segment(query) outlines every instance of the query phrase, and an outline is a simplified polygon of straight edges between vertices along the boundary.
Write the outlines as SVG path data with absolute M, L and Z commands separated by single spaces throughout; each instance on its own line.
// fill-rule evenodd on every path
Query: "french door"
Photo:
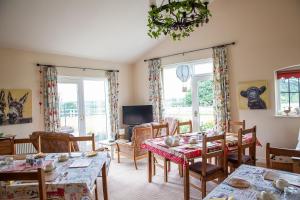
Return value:
M 213 74 L 210 73 L 206 74 L 201 74 L 193 76 L 191 81 L 192 85 L 192 108 L 193 118 L 192 116 L 193 122 L 193 131 L 197 131 L 212 129 L 214 126 L 213 100 L 214 99 L 213 88 L 212 75 Z
M 90 79 L 86 78 L 64 77 L 59 77 L 58 84 L 59 103 L 60 109 L 60 115 L 62 130 L 73 134 L 76 136 L 83 135 L 88 135 L 94 133 L 97 141 L 101 140 L 108 139 L 109 134 L 109 130 L 108 126 L 109 122 L 107 100 L 106 82 L 105 79 Z

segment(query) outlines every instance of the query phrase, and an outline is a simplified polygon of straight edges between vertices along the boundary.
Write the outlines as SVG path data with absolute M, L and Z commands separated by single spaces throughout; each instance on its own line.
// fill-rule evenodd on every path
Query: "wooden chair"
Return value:
M 38 181 L 39 189 L 39 196 L 41 200 L 46 200 L 47 198 L 46 192 L 45 177 L 44 170 L 40 168 L 37 168 L 39 169 L 35 172 L 10 172 L 0 173 L 0 181 L 4 181 L 23 180 L 34 180 Z
M 152 131 L 151 126 L 147 127 L 134 127 L 133 129 L 132 142 L 124 142 L 124 140 L 120 140 L 116 142 L 117 147 L 117 151 L 118 163 L 120 163 L 120 154 L 125 156 L 133 160 L 136 170 L 138 169 L 137 166 L 137 160 L 139 160 L 147 157 L 147 151 L 141 148 L 141 144 L 146 140 L 152 138 Z
M 74 144 L 78 144 L 78 142 L 91 142 L 92 146 L 92 151 L 95 151 L 96 149 L 95 143 L 95 139 L 94 132 L 92 135 L 84 136 L 78 136 L 70 137 L 72 148 L 72 149 L 76 149 L 74 148 Z
M 48 132 L 33 132 L 31 136 L 30 134 L 30 139 L 32 140 L 33 144 L 38 151 L 44 153 L 62 153 L 66 152 L 79 151 L 78 145 L 76 142 L 76 146 L 72 141 L 71 137 L 75 137 L 71 135 L 66 133 Z M 72 143 L 73 143 L 73 147 L 72 144 Z
M 193 164 L 189 166 L 190 174 L 191 176 L 200 180 L 201 182 L 201 188 L 191 183 L 189 184 L 193 187 L 201 191 L 202 193 L 202 197 L 203 199 L 206 195 L 206 182 L 211 181 L 217 179 L 221 181 L 226 178 L 227 174 L 226 148 L 226 138 L 225 134 L 221 134 L 223 135 L 211 136 L 203 135 L 202 154 L 202 161 L 196 162 Z M 220 143 L 220 148 L 216 148 L 215 150 L 210 150 L 208 146 L 208 143 L 216 143 L 217 141 L 219 145 Z M 218 158 L 218 160 L 217 164 L 212 164 L 208 163 L 208 159 L 212 158 L 214 157 Z
M 190 133 L 193 131 L 192 126 L 192 122 L 190 119 L 189 121 L 181 122 L 177 122 L 177 124 L 176 128 L 177 134 L 181 134 Z M 186 127 L 184 126 L 188 126 L 188 131 L 181 132 L 181 127 Z
M 241 121 L 234 121 L 230 120 L 226 122 L 226 132 L 231 133 L 236 133 L 240 130 L 239 129 L 245 130 L 245 120 Z
M 254 128 L 242 130 L 244 129 L 240 129 L 238 133 L 238 147 L 237 152 L 235 152 L 229 153 L 227 158 L 228 160 L 228 164 L 231 169 L 230 170 L 232 173 L 232 169 L 236 169 L 237 168 L 242 164 L 256 165 L 256 126 L 252 127 Z M 243 136 L 247 134 L 251 134 L 252 141 L 248 142 L 247 143 L 243 142 Z M 248 149 L 248 155 L 245 154 Z
M 152 165 L 153 172 L 153 176 L 157 175 L 156 174 L 156 165 L 164 170 L 164 182 L 168 182 L 168 171 L 170 171 L 171 165 L 170 166 L 170 161 L 167 159 L 154 154 L 153 155 L 153 163 L 152 161 L 153 167 Z M 169 124 L 167 123 L 163 123 L 161 124 L 151 124 L 152 130 L 152 137 L 155 138 L 167 136 L 169 136 Z M 162 129 L 166 129 L 165 130 L 166 135 L 161 135 L 162 131 Z M 157 161 L 162 160 L 163 162 L 163 164 L 162 164 Z
M 15 154 L 14 143 L 14 137 L 8 137 L 6 138 L 0 138 L 0 155 L 11 155 Z
M 291 149 L 281 148 L 270 147 L 270 143 L 267 143 L 266 146 L 266 160 L 267 168 L 268 168 L 287 171 L 291 172 L 295 172 L 294 167 L 296 163 L 293 161 L 293 157 L 295 157 L 300 158 L 300 151 L 298 150 Z

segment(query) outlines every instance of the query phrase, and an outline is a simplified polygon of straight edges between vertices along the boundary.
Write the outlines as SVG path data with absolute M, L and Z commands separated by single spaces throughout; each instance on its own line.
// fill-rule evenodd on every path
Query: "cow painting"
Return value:
M 247 98 L 248 103 L 247 104 L 249 109 L 265 109 L 267 108 L 266 103 L 260 96 L 266 91 L 266 86 L 257 87 L 253 86 L 251 87 L 250 87 L 246 90 L 242 90 L 240 93 L 241 96 L 245 98 Z
M 19 120 L 23 118 L 23 108 L 26 101 L 29 93 L 25 93 L 19 100 L 15 99 L 14 100 L 12 96 L 10 91 L 9 93 L 8 91 L 8 104 L 9 110 L 7 116 L 8 116 L 8 120 L 10 124 L 14 124 Z

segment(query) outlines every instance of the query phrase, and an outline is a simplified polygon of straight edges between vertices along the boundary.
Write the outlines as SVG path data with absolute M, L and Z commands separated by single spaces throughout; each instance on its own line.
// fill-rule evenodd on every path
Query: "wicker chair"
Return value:
M 133 160 L 136 170 L 138 169 L 137 164 L 137 160 L 139 160 L 147 157 L 147 151 L 143 149 L 141 149 L 141 144 L 146 140 L 152 138 L 152 130 L 151 126 L 148 126 L 144 127 L 134 127 L 133 132 L 132 138 L 132 142 L 128 142 L 121 140 L 117 141 L 116 143 L 117 147 L 118 163 L 120 163 L 120 154 L 123 155 L 128 158 Z

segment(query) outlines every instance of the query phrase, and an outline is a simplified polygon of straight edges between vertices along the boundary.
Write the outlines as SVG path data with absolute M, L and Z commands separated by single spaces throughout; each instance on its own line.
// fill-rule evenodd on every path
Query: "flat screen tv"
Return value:
M 138 125 L 140 124 L 153 122 L 153 110 L 152 105 L 138 105 L 136 106 L 123 106 L 123 124 L 130 125 Z

